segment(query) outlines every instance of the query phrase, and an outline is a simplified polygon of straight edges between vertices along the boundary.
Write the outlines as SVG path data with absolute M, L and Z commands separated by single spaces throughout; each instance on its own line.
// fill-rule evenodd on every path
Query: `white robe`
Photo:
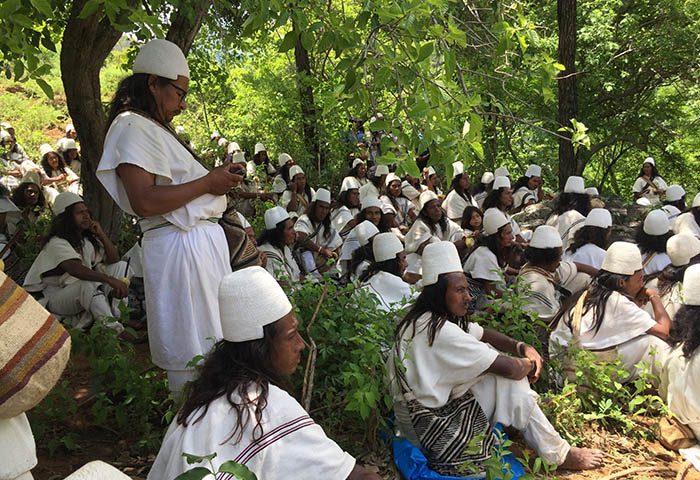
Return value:
M 682 282 L 677 282 L 664 294 L 660 294 L 660 299 L 665 310 L 672 322 L 673 321 L 677 312 L 683 304 L 682 293 Z M 658 279 L 654 278 L 645 285 L 646 288 L 651 288 L 658 291 Z M 643 309 L 653 317 L 654 313 L 652 302 L 647 302 Z
M 143 239 L 144 281 L 150 345 L 153 362 L 160 367 L 169 370 L 185 370 L 188 362 L 197 355 L 205 354 L 214 342 L 222 338 L 218 300 L 218 287 L 221 280 L 231 269 L 227 242 L 222 227 L 206 219 L 221 217 L 227 205 L 225 196 L 205 194 L 164 215 L 142 219 L 140 223 L 145 232 Z M 126 112 L 119 115 L 111 125 L 106 137 L 104 151 L 96 172 L 98 178 L 121 209 L 130 214 L 135 214 L 116 169 L 122 163 L 134 164 L 155 175 L 157 185 L 179 185 L 205 176 L 208 172 L 165 128 L 146 118 L 131 112 Z
M 674 223 L 674 232 L 677 234 L 686 234 L 698 237 L 700 237 L 700 227 L 695 220 L 694 214 L 690 211 L 682 214 L 677 217 Z
M 387 195 L 382 195 L 380 199 L 383 205 L 390 206 L 396 210 L 396 220 L 399 225 L 409 226 L 410 220 L 410 216 L 409 212 L 416 210 L 414 204 L 409 200 L 406 197 L 400 196 L 394 199 L 400 208 L 396 209 Z
M 486 246 L 480 246 L 470 254 L 463 266 L 464 273 L 470 274 L 471 278 L 492 282 L 499 282 L 503 279 L 502 275 L 503 269 L 499 266 L 497 256 Z
M 359 209 L 355 208 L 351 209 L 344 205 L 341 205 L 340 207 L 334 210 L 331 214 L 331 222 L 336 231 L 340 233 L 351 220 L 359 213 Z
M 463 212 L 469 206 L 476 206 L 476 204 L 464 199 L 463 197 L 459 195 L 457 191 L 451 190 L 447 195 L 443 202 L 442 207 L 446 211 L 447 217 L 457 223 L 461 223 Z
M 531 190 L 526 186 L 521 186 L 513 195 L 513 209 L 517 209 L 522 207 L 525 201 L 529 198 L 533 199 L 535 203 L 538 201 L 538 197 L 537 192 Z
M 359 190 L 360 201 L 368 197 L 373 197 L 378 199 L 380 197 L 380 193 L 376 186 L 372 182 L 368 182 L 361 186 Z
M 682 355 L 682 343 L 669 352 L 661 374 L 660 394 L 673 414 L 683 423 L 689 426 L 693 431 L 696 439 L 700 440 L 700 354 L 697 349 L 689 360 Z
M 311 202 L 311 198 L 307 198 L 306 193 L 301 194 L 297 193 L 297 207 L 294 212 L 299 216 L 304 215 L 306 211 L 308 206 Z M 289 190 L 285 190 L 282 195 L 279 201 L 279 205 L 286 210 L 292 198 L 292 192 Z M 312 187 L 311 191 L 312 197 L 315 193 L 315 190 Z M 293 212 L 289 212 L 290 214 Z
M 558 215 L 554 215 L 546 221 L 546 225 L 553 226 L 558 229 L 563 245 L 563 250 L 566 251 L 571 243 L 576 232 L 577 231 L 584 226 L 585 218 L 581 213 L 576 210 L 570 210 Z
M 671 264 L 671 260 L 667 253 L 662 252 L 660 253 L 655 253 L 644 255 L 643 260 L 644 270 L 644 274 L 647 275 L 658 272 L 662 270 L 667 266 Z
M 12 480 L 28 472 L 37 465 L 36 446 L 34 437 L 29 422 L 25 413 L 6 419 L 0 419 L 0 479 L 5 480 Z
M 459 225 L 446 218 L 447 225 L 444 232 L 438 223 L 435 227 L 435 233 L 431 232 L 430 227 L 419 217 L 413 224 L 407 233 L 404 239 L 408 265 L 407 271 L 411 273 L 421 274 L 421 255 L 416 252 L 424 242 L 429 241 L 432 243 L 440 241 L 447 241 L 454 242 L 464 237 L 464 232 Z
M 602 268 L 602 265 L 606 252 L 605 250 L 592 243 L 588 243 L 580 247 L 572 254 L 568 253 L 563 257 L 568 261 L 580 263 L 591 266 L 599 270 Z
M 187 427 L 177 424 L 176 419 L 171 423 L 148 477 L 149 480 L 169 480 L 196 466 L 210 467 L 208 463 L 188 465 L 182 454 L 184 452 L 202 456 L 214 453 L 218 455 L 212 460 L 215 470 L 224 462 L 231 460 L 246 466 L 260 479 L 273 480 L 306 478 L 311 479 L 345 480 L 354 468 L 356 460 L 343 450 L 333 441 L 326 436 L 322 428 L 313 421 L 299 403 L 287 393 L 274 385 L 269 385 L 267 404 L 262 413 L 263 436 L 254 441 L 254 407 L 249 407 L 249 413 L 253 419 L 246 424 L 240 442 L 229 439 L 237 421 L 237 415 L 224 395 L 209 403 L 205 416 L 194 424 L 194 420 L 201 413 L 201 409 L 191 414 Z M 236 392 L 233 396 L 234 401 L 241 401 Z
M 296 282 L 300 280 L 300 268 L 293 256 L 291 250 L 288 246 L 284 246 L 284 251 L 281 251 L 269 243 L 265 243 L 259 247 L 259 250 L 267 254 L 267 259 L 266 270 L 279 281 L 291 281 Z
M 649 189 L 642 196 L 642 198 L 646 198 L 653 205 L 660 203 L 660 200 L 659 196 L 651 191 L 651 188 L 645 180 L 640 177 L 638 177 L 635 181 L 632 188 L 633 193 L 638 193 L 642 192 L 645 188 L 649 187 Z M 651 181 L 658 189 L 664 191 L 668 189 L 668 186 L 664 180 L 664 179 L 658 176 Z
M 411 287 L 411 286 L 398 276 L 382 271 L 380 271 L 373 275 L 363 284 L 362 288 L 367 291 L 375 295 L 379 301 L 378 308 L 387 312 L 400 307 L 415 298 L 417 293 Z

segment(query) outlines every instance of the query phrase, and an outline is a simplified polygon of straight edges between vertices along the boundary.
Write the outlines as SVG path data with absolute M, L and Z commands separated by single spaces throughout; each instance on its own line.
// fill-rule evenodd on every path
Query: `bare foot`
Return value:
M 584 470 L 593 469 L 601 465 L 603 457 L 603 452 L 597 449 L 580 448 L 572 446 L 565 460 L 558 468 L 568 470 Z

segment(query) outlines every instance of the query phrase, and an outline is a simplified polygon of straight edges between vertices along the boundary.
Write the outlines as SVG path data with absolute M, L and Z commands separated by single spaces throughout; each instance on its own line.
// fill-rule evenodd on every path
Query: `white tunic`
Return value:
M 644 274 L 647 275 L 658 272 L 662 270 L 667 266 L 671 264 L 671 260 L 669 256 L 664 252 L 659 253 L 646 254 L 643 258 Z
M 29 422 L 25 413 L 24 413 L 8 419 L 0 419 L 0 479 L 4 479 L 12 480 L 28 472 L 37 465 L 36 446 Z
M 537 202 L 538 197 L 536 192 L 531 190 L 526 186 L 521 186 L 513 195 L 513 209 L 517 209 L 522 207 L 527 200 L 531 199 Z
M 25 289 L 31 292 L 35 292 L 43 290 L 49 286 L 61 288 L 81 280 L 66 273 L 59 276 L 42 277 L 45 273 L 58 267 L 63 261 L 75 259 L 80 260 L 86 268 L 98 270 L 104 272 L 103 263 L 104 253 L 102 248 L 95 249 L 93 244 L 87 239 L 82 239 L 82 255 L 66 240 L 55 235 L 46 243 L 33 263 L 25 277 L 24 284 Z
M 212 462 L 216 470 L 224 462 L 231 460 L 246 466 L 260 479 L 270 480 L 283 479 L 316 479 L 345 480 L 354 468 L 356 460 L 343 450 L 333 441 L 326 436 L 322 428 L 313 421 L 299 403 L 287 393 L 274 385 L 270 385 L 265 409 L 262 413 L 261 425 L 263 429 L 263 436 L 254 441 L 254 407 L 249 407 L 251 419 L 245 426 L 241 440 L 236 442 L 230 438 L 238 417 L 224 395 L 211 402 L 203 419 L 193 423 L 202 410 L 195 411 L 190 417 L 187 427 L 180 425 L 174 420 L 168 429 L 157 457 L 147 478 L 151 480 L 173 479 L 182 473 L 197 466 L 209 467 L 208 463 L 188 465 L 182 454 L 184 452 L 202 456 L 217 453 Z M 235 393 L 232 400 L 240 402 L 240 397 Z
M 573 240 L 576 231 L 583 227 L 585 221 L 585 217 L 581 213 L 576 210 L 570 210 L 558 215 L 554 215 L 547 220 L 546 224 L 550 226 L 554 226 L 558 231 L 562 240 L 563 246 L 563 250 L 565 251 Z
M 665 310 L 672 322 L 673 321 L 677 312 L 683 304 L 682 291 L 682 282 L 677 282 L 664 294 L 660 294 L 660 299 Z M 645 285 L 646 288 L 650 288 L 658 290 L 658 278 L 654 278 Z M 647 302 L 643 309 L 653 317 L 654 313 L 652 302 Z
M 382 195 L 380 199 L 383 205 L 390 206 L 396 210 L 396 220 L 399 225 L 404 225 L 408 226 L 410 222 L 410 216 L 409 212 L 415 211 L 415 207 L 412 202 L 405 197 L 401 196 L 397 197 L 394 199 L 397 204 L 399 208 L 396 209 L 387 195 Z
M 660 393 L 671 411 L 681 422 L 689 426 L 693 431 L 696 439 L 700 440 L 700 354 L 697 349 L 689 359 L 682 355 L 682 344 L 671 350 L 662 369 L 661 378 Z
M 307 198 L 306 193 L 297 193 L 297 208 L 295 211 L 298 216 L 305 214 L 308 206 L 311 202 L 311 198 Z M 282 195 L 279 201 L 279 206 L 280 206 L 286 209 L 291 201 L 293 193 L 289 190 L 285 190 Z M 315 189 L 311 189 L 312 197 L 315 193 Z
M 470 274 L 471 278 L 493 282 L 498 282 L 502 280 L 502 269 L 499 265 L 496 255 L 486 246 L 480 246 L 470 254 L 463 266 L 464 273 Z
M 475 194 L 473 197 L 478 207 L 481 209 L 483 208 L 483 204 L 485 200 L 489 193 L 485 191 Z
M 305 215 L 300 216 L 294 226 L 295 231 L 305 234 L 310 237 L 311 241 L 320 247 L 335 250 L 342 245 L 343 242 L 339 235 L 332 225 L 330 227 L 330 232 L 327 239 L 325 236 L 326 230 L 322 223 L 316 228 L 308 216 L 304 214 Z
M 458 223 L 461 223 L 462 216 L 465 209 L 469 206 L 477 206 L 467 200 L 465 200 L 456 190 L 451 190 L 447 195 L 443 202 L 442 206 L 445 210 L 448 218 Z
M 340 207 L 334 210 L 331 214 L 331 222 L 333 226 L 338 233 L 342 232 L 346 225 L 359 213 L 359 209 L 355 208 L 351 209 L 344 205 L 341 205 Z
M 410 285 L 397 276 L 380 270 L 366 281 L 362 288 L 374 294 L 380 302 L 377 308 L 388 312 L 409 302 L 415 298 L 416 292 L 412 289 Z
M 698 225 L 692 212 L 689 211 L 682 214 L 677 217 L 674 224 L 674 232 L 677 234 L 686 234 L 698 237 L 700 237 L 700 226 Z
M 368 197 L 373 197 L 378 199 L 380 197 L 380 193 L 376 186 L 372 182 L 368 182 L 361 186 L 359 190 L 360 200 L 362 200 Z
M 595 244 L 589 243 L 580 247 L 573 254 L 569 253 L 565 254 L 565 259 L 572 262 L 580 263 L 591 266 L 597 269 L 601 269 L 606 251 Z
M 632 189 L 633 193 L 638 193 L 642 192 L 646 187 L 650 188 L 641 197 L 648 199 L 652 205 L 660 203 L 660 198 L 656 193 L 652 192 L 651 188 L 647 182 L 642 177 L 638 177 L 634 183 Z M 651 182 L 656 186 L 658 190 L 664 191 L 668 189 L 668 186 L 664 180 L 664 179 L 658 176 Z
M 140 223 L 145 232 L 143 238 L 144 281 L 150 345 L 153 362 L 160 367 L 169 370 L 185 370 L 188 362 L 197 355 L 206 353 L 215 341 L 222 338 L 218 301 L 218 287 L 222 278 L 231 271 L 227 242 L 222 227 L 206 219 L 220 218 L 226 207 L 226 197 L 205 194 L 164 215 L 142 219 Z M 132 112 L 126 112 L 119 115 L 111 125 L 106 137 L 104 151 L 96 172 L 98 178 L 121 209 L 130 214 L 135 214 L 116 170 L 119 165 L 125 163 L 136 165 L 153 174 L 157 185 L 180 185 L 200 178 L 208 172 L 171 133 L 153 121 Z
M 442 241 L 447 241 L 454 242 L 464 237 L 464 232 L 459 225 L 448 219 L 445 231 L 444 232 L 438 223 L 435 227 L 435 233 L 431 232 L 430 227 L 419 217 L 413 224 L 406 234 L 404 239 L 408 265 L 407 271 L 411 273 L 421 274 L 421 255 L 417 253 L 421 245 L 427 241 L 431 243 Z
M 300 280 L 300 269 L 292 254 L 291 250 L 288 246 L 284 246 L 284 251 L 281 251 L 269 243 L 264 243 L 258 249 L 267 254 L 267 259 L 266 270 L 279 281 L 291 280 L 295 282 Z

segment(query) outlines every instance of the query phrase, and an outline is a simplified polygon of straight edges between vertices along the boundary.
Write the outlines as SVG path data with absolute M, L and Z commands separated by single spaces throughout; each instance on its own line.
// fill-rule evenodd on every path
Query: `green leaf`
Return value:
M 434 47 L 433 43 L 431 42 L 427 42 L 420 47 L 416 60 L 416 63 L 419 63 L 426 59 L 433 53 Z
M 10 18 L 12 21 L 24 27 L 29 29 L 33 29 L 35 24 L 30 18 L 23 14 L 16 13 L 11 15 Z
M 212 473 L 209 469 L 202 467 L 196 467 L 177 476 L 174 480 L 201 480 L 208 475 Z
M 103 2 L 103 0 L 88 0 L 83 7 L 79 15 L 79 19 L 85 19 L 91 16 L 96 13 L 100 6 Z
M 44 15 L 48 17 L 52 17 L 52 9 L 50 4 L 48 0 L 30 0 L 30 2 L 34 8 Z
M 206 455 L 200 456 L 192 454 L 187 453 L 183 453 L 182 456 L 185 457 L 187 463 L 190 464 L 201 463 L 205 461 L 210 461 L 216 458 L 217 454 L 213 453 Z
M 219 468 L 218 472 L 225 473 L 229 473 L 235 475 L 236 478 L 240 480 L 257 480 L 257 476 L 244 465 L 231 461 L 227 461 L 222 464 Z
M 36 78 L 35 80 L 36 82 L 45 94 L 52 101 L 54 97 L 54 93 L 52 87 L 44 80 L 40 78 Z
M 282 41 L 279 47 L 279 52 L 283 53 L 290 50 L 295 47 L 297 37 L 297 33 L 294 31 L 289 31 L 285 36 Z
M 22 60 L 17 60 L 15 63 L 14 67 L 14 71 L 13 73 L 15 80 L 20 80 L 24 74 L 25 70 L 24 63 Z
M 21 4 L 21 0 L 5 0 L 0 5 L 0 18 L 7 18 L 11 14 L 15 12 L 20 8 Z
M 308 51 L 310 51 L 313 47 L 314 40 L 314 36 L 312 32 L 311 32 L 307 30 L 301 33 L 301 43 L 304 48 Z

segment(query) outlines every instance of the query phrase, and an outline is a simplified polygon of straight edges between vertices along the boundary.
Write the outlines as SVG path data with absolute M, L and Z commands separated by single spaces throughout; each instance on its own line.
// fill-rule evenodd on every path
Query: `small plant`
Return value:
M 216 470 L 212 461 L 218 455 L 215 453 L 203 456 L 199 456 L 186 453 L 182 453 L 189 465 L 207 462 L 209 463 L 209 468 L 200 466 L 190 469 L 174 478 L 177 480 L 201 480 L 210 476 L 212 480 L 217 473 L 227 473 L 233 475 L 233 479 L 244 480 L 257 480 L 257 476 L 244 465 L 232 461 L 228 461 L 221 464 Z

